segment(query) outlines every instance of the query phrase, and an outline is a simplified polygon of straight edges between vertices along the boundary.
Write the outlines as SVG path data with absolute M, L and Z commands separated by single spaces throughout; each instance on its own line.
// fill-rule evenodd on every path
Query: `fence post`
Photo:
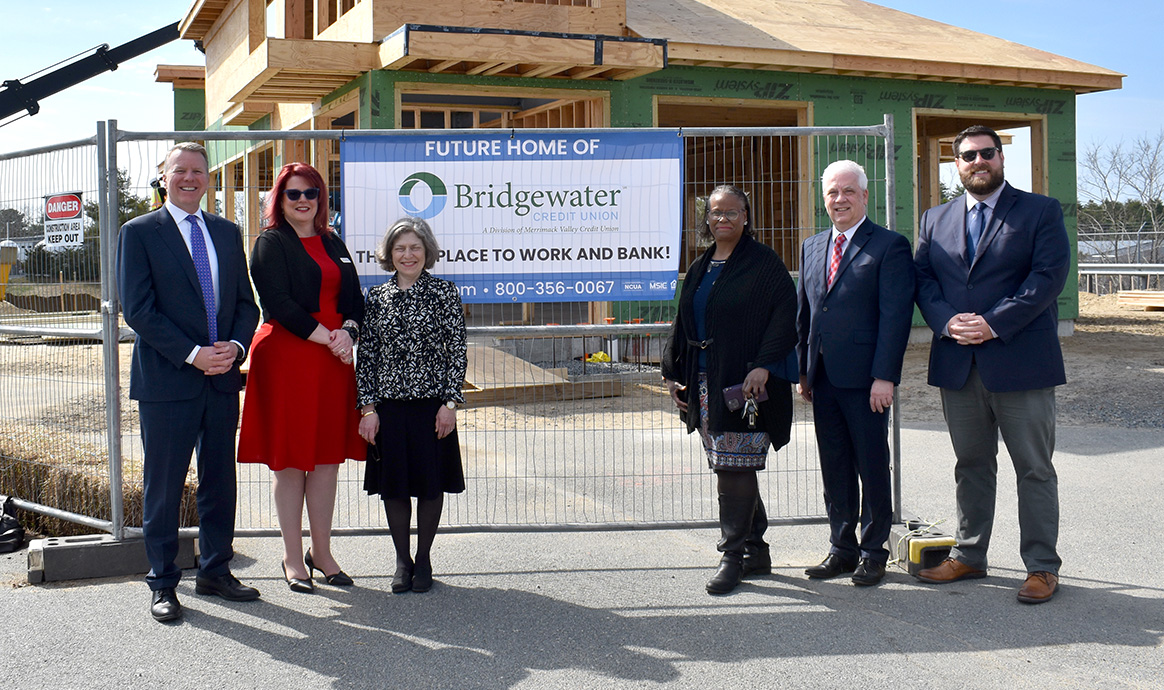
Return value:
M 902 483 L 900 411 L 898 385 L 893 390 L 892 413 L 892 444 L 891 452 L 893 492 L 893 522 L 898 523 L 902 522 Z M 887 113 L 884 115 L 885 139 L 886 181 L 885 189 L 886 199 L 886 217 L 888 230 L 897 231 L 895 175 L 895 148 L 894 115 Z
M 116 250 L 119 227 L 119 207 L 117 177 L 117 154 L 116 120 L 97 123 L 99 238 L 101 254 L 101 302 L 102 348 L 104 364 L 104 380 L 112 537 L 120 542 L 124 537 L 125 524 L 123 499 L 119 352 L 120 343 L 119 304 L 116 281 Z

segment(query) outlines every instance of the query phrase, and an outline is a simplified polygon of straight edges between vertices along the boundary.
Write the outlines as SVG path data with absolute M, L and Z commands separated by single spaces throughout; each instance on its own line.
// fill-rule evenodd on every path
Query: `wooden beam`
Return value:
M 483 62 L 471 68 L 466 70 L 465 75 L 476 75 L 481 74 L 490 69 L 502 63 L 496 62 Z
M 427 70 L 430 73 L 437 73 L 446 71 L 451 67 L 463 61 L 459 59 L 451 59 L 438 62 L 438 63 Z
M 266 0 L 246 0 L 248 31 L 248 49 L 251 51 L 255 50 L 267 37 L 266 14 Z
M 597 66 L 595 67 L 583 68 L 571 73 L 569 76 L 572 79 L 579 80 L 586 79 L 605 71 L 610 68 L 604 66 Z
M 489 76 L 494 75 L 512 68 L 520 64 L 516 62 L 502 62 L 497 64 L 493 67 L 481 73 L 484 76 Z
M 544 65 L 538 65 L 521 73 L 520 77 L 527 78 L 533 78 L 544 77 L 554 73 L 560 72 L 570 68 L 573 65 L 560 65 L 552 64 Z

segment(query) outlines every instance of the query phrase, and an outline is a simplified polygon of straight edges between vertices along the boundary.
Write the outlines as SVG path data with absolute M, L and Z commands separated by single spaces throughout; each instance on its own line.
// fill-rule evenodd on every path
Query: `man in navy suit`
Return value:
M 888 553 L 885 545 L 892 523 L 888 413 L 900 376 L 913 313 L 914 270 L 909 242 L 904 236 L 873 223 L 866 216 L 868 197 L 866 172 L 855 162 L 842 159 L 826 167 L 822 179 L 825 206 L 832 223 L 831 232 L 814 235 L 803 242 L 799 285 L 798 322 L 799 394 L 812 405 L 830 530 L 830 550 L 823 562 L 804 571 L 812 579 L 828 579 L 852 571 L 854 585 L 875 586 L 884 576 Z M 860 522 L 860 540 L 855 534 Z
M 1056 473 L 1052 463 L 1055 437 L 1055 386 L 1065 383 L 1065 371 L 1057 333 L 1057 299 L 1063 289 L 1070 264 L 1069 243 L 1058 200 L 1017 190 L 1004 182 L 1002 143 L 994 130 L 976 125 L 961 132 L 954 141 L 955 160 L 966 195 L 927 211 L 921 218 L 915 259 L 918 273 L 917 303 L 933 334 L 928 383 L 940 387 L 943 407 L 956 458 L 955 474 L 958 515 L 957 545 L 944 563 L 917 573 L 923 582 L 944 583 L 985 576 L 995 506 L 998 439 L 1000 430 L 1016 470 L 1022 557 L 1028 574 L 1017 596 L 1022 603 L 1042 603 L 1057 592 L 1060 561 L 1057 551 L 1059 510 Z
M 177 620 L 183 611 L 174 591 L 182 575 L 177 566 L 179 511 L 192 452 L 197 448 L 200 562 L 195 591 L 237 601 L 258 599 L 259 591 L 241 584 L 230 572 L 236 496 L 235 445 L 241 383 L 240 367 L 260 317 L 248 277 L 241 233 L 235 224 L 199 210 L 209 183 L 208 159 L 204 147 L 190 142 L 178 144 L 167 154 L 163 179 L 168 197 L 162 208 L 131 220 L 120 229 L 117 262 L 117 277 L 125 320 L 137 334 L 131 363 L 130 398 L 138 400 L 144 456 L 143 532 L 151 569 L 146 579 L 151 591 L 151 614 L 159 621 Z

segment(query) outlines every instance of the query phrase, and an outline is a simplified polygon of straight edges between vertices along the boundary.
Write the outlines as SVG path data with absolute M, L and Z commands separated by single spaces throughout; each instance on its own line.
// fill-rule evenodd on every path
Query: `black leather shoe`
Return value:
M 706 591 L 710 594 L 718 595 L 730 593 L 740 584 L 743 574 L 743 559 L 741 554 L 726 552 L 721 559 L 718 569 L 706 585 Z
M 879 584 L 885 575 L 887 566 L 883 563 L 876 563 L 867 558 L 861 558 L 857 567 L 851 579 L 855 585 L 864 586 L 873 586 Z
M 325 581 L 328 585 L 345 587 L 354 585 L 352 578 L 342 571 L 342 569 L 331 575 L 326 574 L 322 569 L 316 567 L 312 558 L 311 550 L 309 547 L 304 558 L 305 565 L 308 569 L 309 575 L 313 575 L 315 570 L 319 570 L 324 577 Z
M 259 598 L 260 594 L 257 589 L 244 585 L 229 572 L 216 577 L 197 575 L 195 593 L 202 595 L 216 595 L 231 601 L 251 601 Z
M 285 563 L 280 562 L 284 578 L 287 582 L 290 590 L 299 593 L 314 593 L 314 585 L 311 579 L 292 578 L 288 576 Z
M 391 583 L 391 589 L 393 593 L 402 593 L 410 591 L 413 587 L 413 563 L 402 563 L 398 561 L 397 568 Z
M 753 575 L 767 575 L 771 574 L 771 561 L 770 552 L 767 548 L 765 550 L 754 552 L 745 551 L 742 564 L 742 576 L 746 578 Z
M 805 570 L 805 574 L 812 579 L 830 579 L 846 573 L 853 572 L 856 568 L 857 564 L 852 561 L 848 561 L 844 559 L 839 555 L 830 553 L 820 564 L 810 567 Z
M 176 595 L 176 590 L 172 587 L 152 590 L 150 612 L 154 619 L 160 622 L 164 622 L 179 619 L 182 615 L 182 607 Z
M 428 592 L 432 588 L 433 581 L 431 564 L 427 564 L 415 563 L 412 575 L 411 588 L 413 592 L 418 593 Z

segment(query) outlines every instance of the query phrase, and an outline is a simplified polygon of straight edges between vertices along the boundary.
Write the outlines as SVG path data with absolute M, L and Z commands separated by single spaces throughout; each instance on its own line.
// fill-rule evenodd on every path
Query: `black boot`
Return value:
M 743 574 L 743 557 L 740 553 L 725 552 L 722 557 L 718 569 L 706 585 L 706 589 L 709 594 L 727 594 L 740 584 Z
M 761 498 L 757 496 L 755 509 L 752 519 L 750 532 L 745 542 L 745 551 L 743 557 L 743 578 L 752 575 L 764 575 L 771 574 L 771 559 L 769 546 L 763 539 L 763 535 L 766 531 L 768 526 L 768 520 L 765 507 Z
M 720 564 L 716 572 L 706 585 L 706 590 L 711 594 L 727 594 L 739 585 L 743 575 L 743 562 L 745 542 L 751 526 L 755 505 L 755 499 L 753 495 L 741 500 L 738 496 L 721 493 L 719 497 L 721 536 L 718 548 L 723 554 Z

